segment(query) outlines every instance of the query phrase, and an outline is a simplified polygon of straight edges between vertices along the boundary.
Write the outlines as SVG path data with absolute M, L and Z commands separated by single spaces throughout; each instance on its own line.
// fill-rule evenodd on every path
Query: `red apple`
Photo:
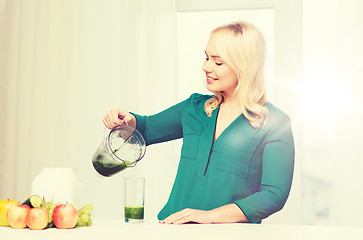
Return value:
M 26 222 L 28 227 L 33 230 L 40 230 L 45 228 L 48 224 L 48 222 L 49 214 L 47 209 L 43 207 L 34 207 L 36 208 L 31 208 L 28 213 L 26 218 Z
M 8 209 L 7 216 L 8 222 L 11 227 L 14 228 L 19 229 L 26 228 L 27 226 L 26 222 L 26 218 L 30 208 L 28 205 L 13 205 Z
M 57 228 L 64 229 L 74 228 L 78 220 L 78 213 L 79 215 L 77 208 L 73 205 L 68 203 L 66 204 L 62 204 L 55 207 L 53 211 L 53 216 L 52 214 L 54 224 Z
M 10 226 L 7 219 L 7 212 L 10 207 L 10 206 L 14 205 L 18 205 L 20 203 L 15 200 L 5 199 L 4 199 L 0 201 L 0 226 Z

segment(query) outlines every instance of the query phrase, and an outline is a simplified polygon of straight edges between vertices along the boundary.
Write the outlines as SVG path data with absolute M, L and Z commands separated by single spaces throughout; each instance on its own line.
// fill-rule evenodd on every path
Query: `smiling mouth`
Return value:
M 207 83 L 211 83 L 217 80 L 218 80 L 218 79 L 210 77 L 207 75 L 206 78 Z

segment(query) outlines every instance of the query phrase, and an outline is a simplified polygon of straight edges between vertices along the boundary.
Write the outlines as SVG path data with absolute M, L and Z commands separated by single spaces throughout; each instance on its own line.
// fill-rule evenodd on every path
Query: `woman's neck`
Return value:
M 236 96 L 237 95 L 229 95 L 223 94 L 223 100 L 221 104 L 231 106 L 240 106 L 239 102 Z

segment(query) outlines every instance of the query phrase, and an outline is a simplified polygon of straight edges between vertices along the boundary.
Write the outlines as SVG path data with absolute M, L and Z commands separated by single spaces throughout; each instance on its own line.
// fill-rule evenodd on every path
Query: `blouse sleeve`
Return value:
M 136 117 L 137 125 L 136 129 L 142 134 L 146 142 L 146 145 L 150 145 L 152 144 L 159 143 L 176 139 L 183 137 L 182 124 L 182 116 L 185 109 L 196 96 L 194 93 L 191 97 L 161 112 L 154 115 L 147 116 L 143 116 L 133 113 L 132 114 Z
M 279 117 L 274 119 L 270 119 L 269 127 L 269 131 L 266 138 L 263 154 L 263 161 L 261 187 L 259 191 L 243 199 L 238 200 L 235 202 L 240 208 L 251 222 L 258 223 L 263 219 L 276 212 L 282 209 L 288 197 L 291 187 L 294 167 L 295 149 L 290 120 L 285 114 L 283 117 Z

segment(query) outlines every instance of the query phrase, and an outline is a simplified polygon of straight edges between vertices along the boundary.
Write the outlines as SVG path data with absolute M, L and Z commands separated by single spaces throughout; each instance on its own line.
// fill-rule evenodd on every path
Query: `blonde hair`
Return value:
M 242 107 L 242 113 L 249 121 L 254 128 L 257 128 L 264 125 L 268 117 L 269 113 L 267 109 L 264 105 L 266 101 L 266 92 L 263 74 L 265 55 L 265 41 L 260 31 L 251 24 L 246 22 L 238 22 L 219 27 L 213 30 L 210 36 L 210 42 L 212 40 L 220 57 L 234 70 L 237 75 L 238 80 L 238 84 L 234 93 L 238 98 Z M 223 94 L 220 92 L 214 92 L 214 96 L 205 102 L 204 109 L 207 115 L 211 116 L 213 112 L 223 100 Z

